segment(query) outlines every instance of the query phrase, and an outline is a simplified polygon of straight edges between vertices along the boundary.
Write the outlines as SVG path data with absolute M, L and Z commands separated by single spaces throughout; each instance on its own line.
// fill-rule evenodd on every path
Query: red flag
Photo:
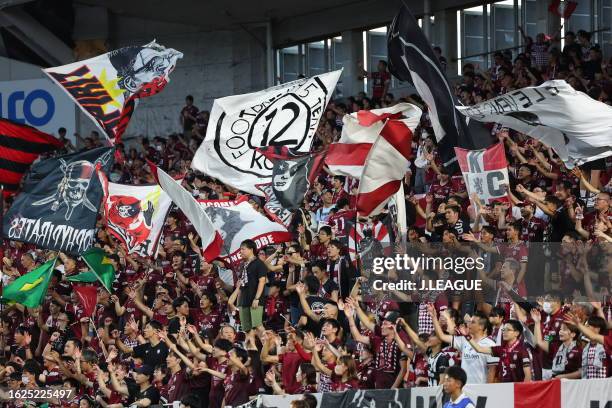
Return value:
M 572 15 L 576 8 L 578 3 L 574 1 L 564 1 L 562 6 L 561 4 L 561 0 L 553 0 L 549 6 L 548 11 L 562 18 L 567 19 Z
M 39 131 L 32 127 L 15 123 L 5 119 L 0 119 L 0 183 L 3 187 L 3 192 L 7 195 L 16 192 L 19 187 L 23 174 L 27 172 L 31 164 L 38 158 L 40 154 L 50 152 L 63 146 L 62 142 L 50 135 Z
M 74 290 L 78 296 L 80 302 L 84 309 L 84 314 L 89 317 L 91 317 L 96 309 L 97 299 L 97 287 L 92 285 L 82 286 L 73 285 Z

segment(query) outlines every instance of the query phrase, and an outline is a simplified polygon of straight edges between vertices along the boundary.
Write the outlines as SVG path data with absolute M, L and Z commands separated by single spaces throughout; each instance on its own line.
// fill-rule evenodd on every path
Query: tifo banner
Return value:
M 151 256 L 155 254 L 160 235 L 163 227 L 166 215 L 172 203 L 170 197 L 163 191 L 159 185 L 141 186 L 125 185 L 109 182 L 105 175 L 100 172 L 100 177 L 102 181 L 105 195 L 104 204 L 104 217 L 109 230 L 126 248 L 129 254 L 136 253 L 142 256 Z
M 612 155 L 612 147 L 610 143 L 610 132 L 612 132 L 612 107 L 596 100 L 581 92 L 576 90 L 563 80 L 546 81 L 539 86 L 516 90 L 472 106 L 458 106 L 459 111 L 468 117 L 483 122 L 495 122 L 523 133 L 539 140 L 547 146 L 552 147 L 567 166 L 571 167 Z
M 51 81 L 45 78 L 25 80 L 5 81 L 0 82 L 0 117 L 19 123 L 28 125 L 50 134 L 56 134 L 60 127 L 66 128 L 68 137 L 74 145 L 76 141 L 73 136 L 76 131 L 75 119 L 76 115 L 74 104 L 68 96 Z
M 474 192 L 484 204 L 488 204 L 494 201 L 508 201 L 507 188 L 509 184 L 508 165 L 505 155 L 504 147 L 502 143 L 498 143 L 486 149 L 472 151 L 460 148 L 455 148 L 457 157 L 470 198 Z
M 198 149 L 192 161 L 193 168 L 221 180 L 225 183 L 248 193 L 263 196 L 263 194 L 255 185 L 271 182 L 273 164 L 256 148 L 270 146 L 284 146 L 292 148 L 297 152 L 305 153 L 310 151 L 316 129 L 335 88 L 342 71 L 339 70 L 287 83 L 254 93 L 230 96 L 214 100 L 205 139 Z
M 245 197 L 235 201 L 217 200 L 199 200 L 199 204 L 203 207 L 215 228 L 221 235 L 223 242 L 220 256 L 226 258 L 226 262 L 233 263 L 240 261 L 240 244 L 247 239 L 253 239 L 259 248 L 292 240 L 292 236 L 283 225 L 269 220 L 254 209 Z
M 519 383 L 467 384 L 463 390 L 477 408 L 607 408 L 612 402 L 612 378 L 605 379 L 581 380 L 560 380 Z M 442 386 L 435 387 L 418 387 L 407 389 L 383 390 L 351 390 L 341 393 L 333 393 L 313 394 L 320 403 L 319 408 L 367 408 L 374 407 L 411 408 L 442 408 L 449 398 L 442 393 Z M 300 395 L 259 395 L 255 403 L 244 404 L 240 407 L 280 407 L 289 406 L 290 401 L 300 399 Z
M 340 393 L 325 393 L 322 395 L 320 408 L 348 408 L 375 407 L 379 406 L 384 407 L 394 407 L 399 408 L 406 407 L 410 407 L 410 399 L 412 389 L 387 389 L 383 390 L 350 390 Z
M 169 75 L 175 67 L 177 60 L 183 57 L 182 53 L 170 48 L 165 48 L 154 41 L 143 46 L 129 46 L 89 59 L 57 67 L 42 69 L 46 74 L 61 87 L 94 122 L 111 141 L 120 138 L 126 129 L 139 98 L 151 96 L 161 91 L 169 81 Z
M 23 192 L 19 194 L 3 219 L 3 233 L 6 238 L 34 244 L 39 247 L 75 254 L 81 253 L 91 247 L 94 241 L 96 220 L 103 195 L 103 191 L 95 169 L 98 164 L 103 171 L 108 173 L 113 163 L 114 148 L 99 148 L 45 160 L 34 165 L 25 183 Z
M 352 261 L 356 261 L 356 250 L 361 260 L 361 268 L 365 271 L 371 270 L 371 265 L 375 257 L 388 256 L 391 254 L 392 246 L 391 237 L 387 226 L 381 221 L 375 221 L 371 223 L 358 222 L 356 228 L 354 221 L 351 225 L 348 236 L 347 246 L 350 257 Z M 368 273 L 364 272 L 364 276 Z

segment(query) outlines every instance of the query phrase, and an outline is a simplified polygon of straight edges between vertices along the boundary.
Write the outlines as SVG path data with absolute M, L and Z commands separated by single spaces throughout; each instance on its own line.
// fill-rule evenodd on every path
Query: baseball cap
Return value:
M 393 324 L 395 324 L 400 316 L 399 315 L 396 311 L 390 311 L 385 314 L 384 319 L 392 323 Z
M 153 374 L 153 369 L 148 365 L 142 365 L 142 366 L 135 368 L 134 371 L 135 372 L 139 374 L 143 374 L 149 376 Z

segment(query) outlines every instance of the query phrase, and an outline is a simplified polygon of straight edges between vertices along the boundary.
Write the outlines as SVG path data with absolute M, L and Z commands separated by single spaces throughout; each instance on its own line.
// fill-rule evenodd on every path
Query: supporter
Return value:
M 390 85 L 391 79 L 391 74 L 388 72 L 387 67 L 388 65 L 386 61 L 380 60 L 377 66 L 377 71 L 373 72 L 368 72 L 363 69 L 363 65 L 359 63 L 359 68 L 361 68 L 362 72 L 359 76 L 359 79 L 367 78 L 372 80 L 372 98 L 375 103 L 380 101 L 384 99 L 387 94 Z
M 432 317 L 436 335 L 440 340 L 449 344 L 461 352 L 461 368 L 466 371 L 467 379 L 467 383 L 483 383 L 492 382 L 496 375 L 496 371 L 495 367 L 500 359 L 484 354 L 471 345 L 472 340 L 482 347 L 495 347 L 496 343 L 488 337 L 491 332 L 491 325 L 485 314 L 477 313 L 469 319 L 468 328 L 467 332 L 460 336 L 450 335 L 443 332 L 434 307 L 430 306 L 428 311 Z
M 192 95 L 187 95 L 185 99 L 185 105 L 182 109 L 180 113 L 180 122 L 183 128 L 183 133 L 185 137 L 188 137 L 191 133 L 194 126 L 197 122 L 197 118 L 199 110 L 194 104 L 193 106 L 194 99 Z
M 508 320 L 503 329 L 503 340 L 507 343 L 502 346 L 485 347 L 478 345 L 472 338 L 469 341 L 473 348 L 480 353 L 490 354 L 499 358 L 498 369 L 501 381 L 504 382 L 527 382 L 531 381 L 532 376 L 530 367 L 531 363 L 529 354 L 520 339 L 523 332 L 523 327 L 519 321 L 515 320 Z

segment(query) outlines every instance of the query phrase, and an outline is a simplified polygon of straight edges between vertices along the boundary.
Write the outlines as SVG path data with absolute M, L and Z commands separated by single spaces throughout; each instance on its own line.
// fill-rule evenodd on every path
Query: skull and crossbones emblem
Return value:
M 59 158 L 60 168 L 63 173 L 63 177 L 58 186 L 56 192 L 52 195 L 32 203 L 35 206 L 41 206 L 51 203 L 51 211 L 57 211 L 62 206 L 66 206 L 65 219 L 66 221 L 70 220 L 76 207 L 83 205 L 92 212 L 97 212 L 98 210 L 94 204 L 90 201 L 86 194 L 88 190 L 98 162 L 104 165 L 108 160 L 111 154 L 107 153 L 98 159 L 93 163 L 86 160 L 79 160 L 68 163 L 63 159 Z

